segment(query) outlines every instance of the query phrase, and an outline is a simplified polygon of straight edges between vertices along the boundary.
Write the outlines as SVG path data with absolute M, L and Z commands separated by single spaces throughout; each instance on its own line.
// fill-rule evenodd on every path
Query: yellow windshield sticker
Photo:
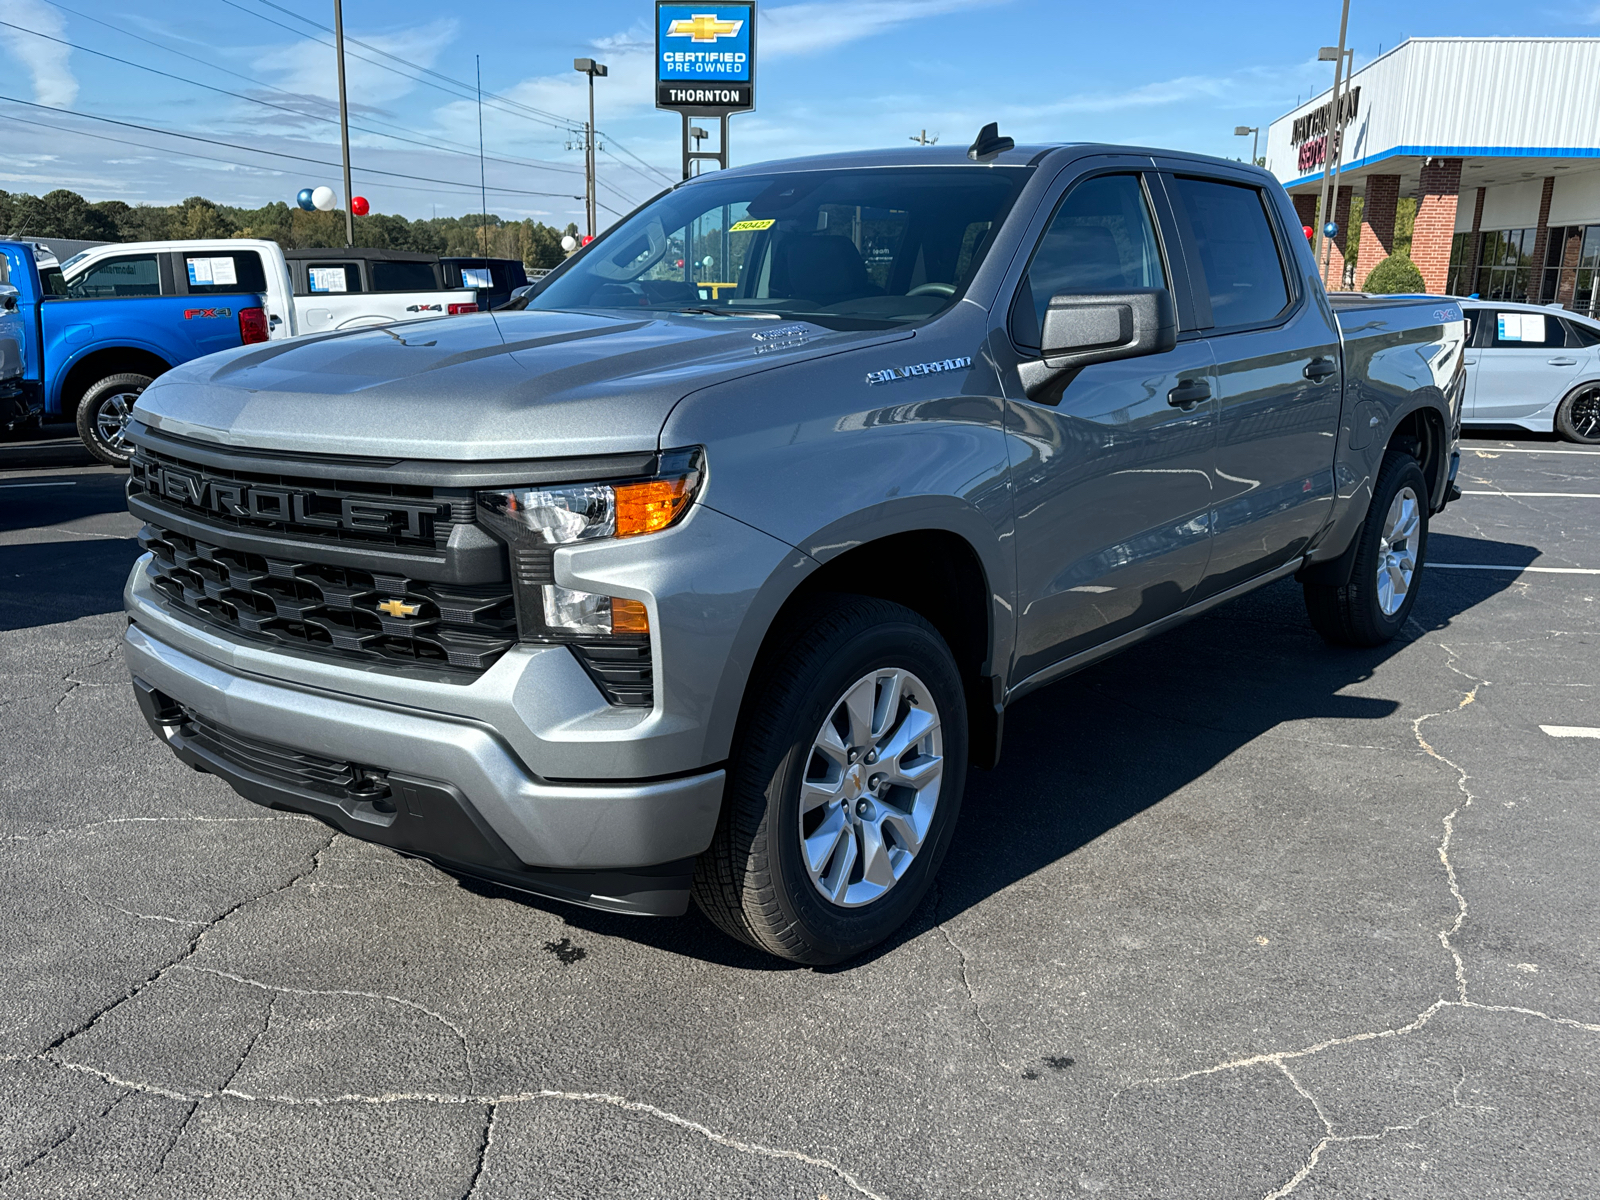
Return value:
M 755 219 L 751 220 L 743 220 L 732 223 L 729 227 L 729 233 L 767 230 L 774 226 L 776 219 Z

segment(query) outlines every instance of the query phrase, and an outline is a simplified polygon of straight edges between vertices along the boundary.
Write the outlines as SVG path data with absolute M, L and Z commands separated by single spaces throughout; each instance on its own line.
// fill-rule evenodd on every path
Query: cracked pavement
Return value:
M 1539 725 L 1600 726 L 1599 576 L 1430 570 L 1402 641 L 1375 653 L 1327 650 L 1308 629 L 1296 584 L 1280 583 L 1024 700 L 1009 715 L 1002 769 L 973 774 L 951 853 L 935 890 L 895 942 L 841 970 L 796 970 L 727 942 L 698 917 L 648 922 L 529 902 L 252 804 L 177 762 L 138 718 L 119 656 L 121 581 L 136 550 L 114 471 L 0 472 L 0 480 L 72 481 L 72 488 L 0 491 L 0 947 L 0 1197 L 567 1197 L 1320 1197 L 1588 1196 L 1600 1171 L 1600 896 L 1593 882 L 1600 739 L 1547 737 Z M 1600 568 L 1600 501 L 1470 495 L 1434 523 L 1431 561 Z M 1600 492 L 1600 456 L 1547 440 L 1475 437 L 1464 444 L 1463 486 L 1504 491 Z

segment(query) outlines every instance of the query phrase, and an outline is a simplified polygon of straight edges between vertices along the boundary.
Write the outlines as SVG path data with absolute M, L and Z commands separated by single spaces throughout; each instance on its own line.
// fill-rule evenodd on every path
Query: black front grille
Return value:
M 202 521 L 221 530 L 426 552 L 443 551 L 455 526 L 476 524 L 475 502 L 469 490 L 367 481 L 349 481 L 237 470 L 190 462 L 140 445 L 130 465 L 129 499 L 139 500 L 161 512 Z
M 153 555 L 153 583 L 170 604 L 198 620 L 248 637 L 347 659 L 406 666 L 425 665 L 477 674 L 487 669 L 514 644 L 518 635 L 510 583 L 483 585 L 446 584 L 331 565 L 281 560 L 224 548 L 147 523 L 140 532 L 140 544 Z

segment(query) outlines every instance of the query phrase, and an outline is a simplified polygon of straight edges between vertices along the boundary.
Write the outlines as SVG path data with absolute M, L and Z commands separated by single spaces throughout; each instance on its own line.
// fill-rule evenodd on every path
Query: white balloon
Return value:
M 320 186 L 314 189 L 312 196 L 312 202 L 315 208 L 320 211 L 330 211 L 335 207 L 336 199 L 335 194 L 332 189 L 326 186 Z
M 562 237 L 560 244 L 563 250 L 569 254 L 578 248 L 578 242 L 576 238 L 569 234 Z

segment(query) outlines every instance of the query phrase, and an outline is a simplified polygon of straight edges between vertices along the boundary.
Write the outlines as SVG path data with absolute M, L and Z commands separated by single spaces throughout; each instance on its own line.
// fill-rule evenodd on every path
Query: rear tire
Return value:
M 115 466 L 126 466 L 132 458 L 132 446 L 124 440 L 125 430 L 131 418 L 131 411 L 139 396 L 152 381 L 151 377 L 135 373 L 120 373 L 108 377 L 91 386 L 83 395 L 77 406 L 76 423 L 80 437 L 92 454 L 102 462 Z
M 903 606 L 876 599 L 841 596 L 795 624 L 785 645 L 752 677 L 735 742 L 719 826 L 697 866 L 693 895 L 712 923 L 741 941 L 796 963 L 825 966 L 857 955 L 889 937 L 920 904 L 943 859 L 959 812 L 967 764 L 967 720 L 961 675 L 946 643 L 929 622 Z
M 1600 383 L 1590 382 L 1575 389 L 1559 404 L 1554 421 L 1556 431 L 1567 440 L 1588 445 L 1600 445 Z
M 1305 604 L 1313 626 L 1328 644 L 1371 648 L 1388 642 L 1400 631 L 1413 608 L 1425 559 L 1428 528 L 1428 488 L 1418 460 L 1400 451 L 1387 451 L 1374 485 L 1372 500 L 1359 534 L 1350 580 L 1344 585 L 1304 582 Z

